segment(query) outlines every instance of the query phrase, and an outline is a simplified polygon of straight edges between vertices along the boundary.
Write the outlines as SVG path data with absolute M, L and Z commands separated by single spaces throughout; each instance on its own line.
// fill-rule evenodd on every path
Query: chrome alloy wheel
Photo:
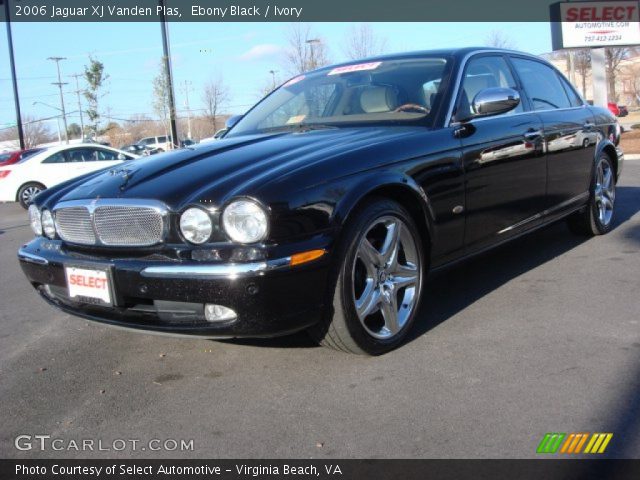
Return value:
M 21 198 L 24 204 L 29 205 L 33 202 L 34 198 L 42 191 L 42 189 L 36 186 L 30 186 L 26 188 L 21 192 Z
M 422 279 L 422 270 L 416 242 L 407 225 L 396 216 L 385 216 L 375 220 L 366 230 L 360 241 L 352 269 L 352 286 L 355 309 L 362 325 L 369 335 L 380 340 L 392 339 L 407 323 L 418 301 Z
M 596 175 L 595 198 L 596 206 L 598 210 L 598 217 L 601 224 L 606 227 L 611 221 L 613 214 L 615 195 L 615 189 L 614 172 L 608 159 L 606 158 L 601 158 L 597 166 Z

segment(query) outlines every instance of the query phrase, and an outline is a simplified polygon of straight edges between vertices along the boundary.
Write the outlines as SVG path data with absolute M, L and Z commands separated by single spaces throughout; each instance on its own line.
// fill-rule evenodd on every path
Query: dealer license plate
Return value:
M 86 303 L 112 305 L 111 289 L 110 280 L 108 271 L 66 266 L 65 271 L 67 282 L 69 297 L 75 298 L 79 301 Z

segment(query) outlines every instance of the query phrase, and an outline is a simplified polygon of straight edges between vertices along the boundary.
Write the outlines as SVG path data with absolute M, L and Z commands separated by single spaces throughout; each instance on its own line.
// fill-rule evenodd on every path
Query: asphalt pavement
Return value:
M 314 346 L 303 334 L 275 340 L 215 341 L 170 338 L 110 329 L 61 313 L 40 300 L 23 276 L 15 256 L 20 245 L 32 236 L 25 211 L 13 203 L 0 206 L 0 458 L 192 458 L 532 458 L 545 432 L 609 432 L 614 434 L 604 456 L 640 458 L 640 161 L 629 161 L 618 188 L 615 229 L 607 236 L 589 239 L 573 236 L 561 222 L 430 279 L 417 325 L 408 344 L 377 359 L 353 356 Z M 192 442 L 193 450 L 153 451 L 146 447 L 151 439 Z M 48 435 L 59 440 L 54 451 L 48 439 L 43 452 L 35 435 Z M 93 451 L 72 448 L 87 439 L 96 441 Z M 134 451 L 129 442 L 122 452 L 118 440 L 139 440 Z

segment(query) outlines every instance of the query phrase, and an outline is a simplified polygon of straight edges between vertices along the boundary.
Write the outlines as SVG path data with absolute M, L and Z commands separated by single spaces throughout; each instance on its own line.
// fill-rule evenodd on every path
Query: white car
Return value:
M 136 144 L 145 146 L 151 149 L 156 149 L 160 152 L 168 151 L 172 149 L 172 143 L 171 136 L 166 136 L 162 135 L 164 136 L 147 137 L 140 139 Z
M 52 147 L 29 157 L 16 164 L 0 167 L 0 201 L 17 201 L 26 209 L 38 193 L 47 188 L 82 175 L 137 158 L 139 156 L 119 150 L 96 144 L 75 144 Z

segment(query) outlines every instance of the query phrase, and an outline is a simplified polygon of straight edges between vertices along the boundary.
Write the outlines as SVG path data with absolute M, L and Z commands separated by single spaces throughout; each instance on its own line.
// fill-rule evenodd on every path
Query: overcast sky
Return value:
M 33 102 L 39 101 L 60 107 L 57 87 L 51 84 L 56 78 L 55 64 L 46 58 L 52 56 L 68 57 L 61 64 L 63 81 L 71 82 L 65 88 L 65 106 L 68 111 L 78 110 L 74 79 L 68 76 L 82 71 L 90 53 L 103 62 L 110 77 L 107 88 L 108 93 L 101 102 L 103 113 L 108 109 L 113 119 L 126 119 L 138 113 L 153 117 L 152 100 L 152 78 L 157 75 L 162 52 L 160 27 L 157 23 L 142 22 L 138 23 L 16 23 L 12 24 L 22 113 L 37 118 L 51 117 L 58 113 L 53 109 Z M 185 107 L 185 81 L 188 81 L 190 108 L 195 111 L 203 108 L 201 97 L 204 83 L 211 77 L 222 75 L 231 92 L 228 110 L 232 114 L 242 113 L 258 99 L 260 89 L 270 81 L 269 70 L 277 70 L 281 80 L 287 78 L 287 68 L 283 58 L 289 24 L 279 23 L 175 23 L 169 24 L 178 112 L 181 116 Z M 551 37 L 549 23 L 533 23 L 370 23 L 374 33 L 386 39 L 386 53 L 427 49 L 484 45 L 491 30 L 500 30 L 513 41 L 517 49 L 537 54 L 551 51 Z M 0 46 L 0 128 L 15 121 L 5 29 L 2 27 Z M 342 47 L 350 23 L 318 23 L 312 24 L 313 32 L 327 44 L 331 62 L 346 60 Z M 72 114 L 68 122 L 78 121 L 77 114 Z

